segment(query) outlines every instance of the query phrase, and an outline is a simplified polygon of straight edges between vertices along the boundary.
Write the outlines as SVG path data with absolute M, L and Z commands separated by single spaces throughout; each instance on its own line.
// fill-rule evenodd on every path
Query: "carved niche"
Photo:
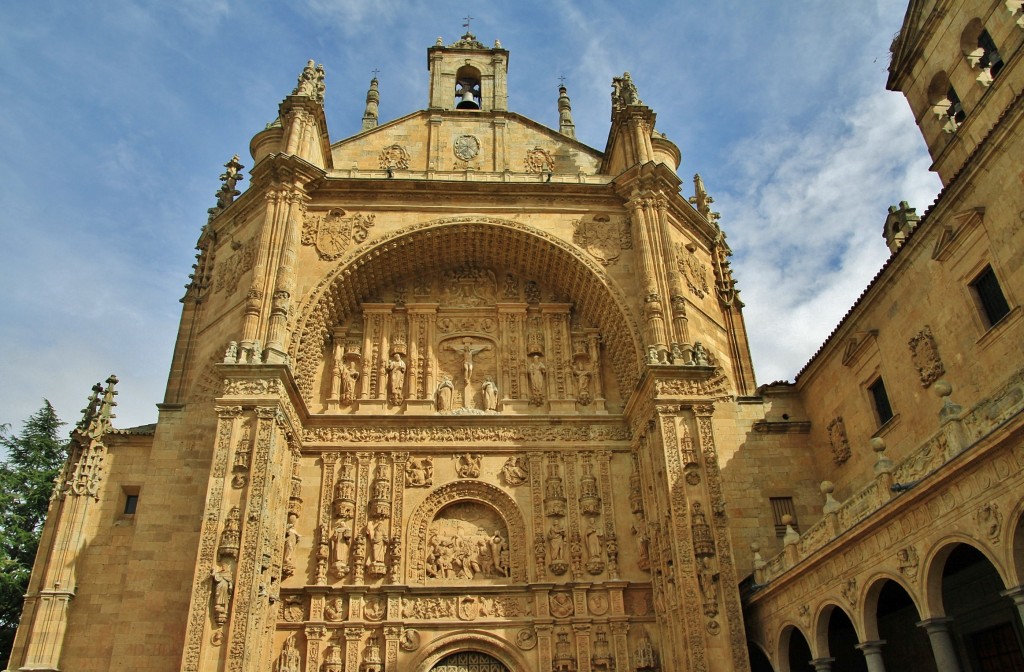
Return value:
M 460 480 L 443 485 L 430 494 L 412 513 L 409 523 L 408 583 L 418 583 L 451 581 L 508 580 L 519 583 L 527 581 L 525 560 L 526 542 L 525 524 L 518 506 L 514 500 L 496 486 L 478 480 Z

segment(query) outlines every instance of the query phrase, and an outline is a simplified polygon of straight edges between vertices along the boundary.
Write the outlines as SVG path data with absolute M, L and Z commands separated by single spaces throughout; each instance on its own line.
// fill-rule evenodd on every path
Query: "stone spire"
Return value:
M 575 138 L 575 126 L 572 118 L 571 103 L 567 94 L 567 90 L 563 82 L 559 88 L 558 106 L 559 118 L 559 132 L 564 135 L 571 138 Z
M 371 81 L 366 97 L 366 105 L 362 121 L 362 130 L 365 131 L 377 127 L 378 123 L 378 108 L 380 95 L 378 88 L 378 80 L 375 76 Z
M 241 192 L 236 188 L 236 184 L 244 178 L 241 171 L 244 167 L 239 161 L 237 153 L 224 166 L 227 170 L 219 177 L 223 184 L 216 194 L 217 200 L 215 207 L 208 209 L 208 221 L 212 221 L 222 211 L 228 207 Z

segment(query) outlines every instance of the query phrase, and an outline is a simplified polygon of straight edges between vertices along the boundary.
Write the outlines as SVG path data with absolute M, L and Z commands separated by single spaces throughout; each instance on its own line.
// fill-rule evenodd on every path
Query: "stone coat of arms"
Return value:
M 455 139 L 453 150 L 456 157 L 463 161 L 469 161 L 476 157 L 480 150 L 480 142 L 474 135 L 462 135 Z
M 368 236 L 369 230 L 374 224 L 374 215 L 355 214 L 348 216 L 344 210 L 335 209 L 322 216 L 309 217 L 304 221 L 301 242 L 305 245 L 314 245 L 321 259 L 330 261 L 338 258 L 353 245 L 363 242 Z
M 574 221 L 573 242 L 584 249 L 604 265 L 614 264 L 619 258 L 622 250 L 626 246 L 621 243 L 628 238 L 628 232 L 621 221 L 614 221 L 606 215 L 594 215 Z

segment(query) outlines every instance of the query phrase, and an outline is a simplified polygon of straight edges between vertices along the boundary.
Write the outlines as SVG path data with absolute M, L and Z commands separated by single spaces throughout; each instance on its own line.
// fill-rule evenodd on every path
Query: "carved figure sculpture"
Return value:
M 528 464 L 524 458 L 520 456 L 514 456 L 508 458 L 502 467 L 502 473 L 507 484 L 511 486 L 516 486 L 521 485 L 527 481 L 528 477 Z
M 704 612 L 707 617 L 715 617 L 718 613 L 718 602 L 717 585 L 719 573 L 715 571 L 710 557 L 705 556 L 700 559 L 700 564 L 698 568 L 698 581 L 704 604 Z
M 706 349 L 700 341 L 695 341 L 693 348 L 693 364 L 697 366 L 709 366 L 709 357 Z
M 213 604 L 214 620 L 217 625 L 223 625 L 226 621 L 229 605 L 230 598 L 233 590 L 233 585 L 232 574 L 227 566 L 222 564 L 218 567 L 213 569 L 211 573 L 211 579 L 213 583 Z
M 228 364 L 233 364 L 238 362 L 238 345 L 236 341 L 230 341 L 227 347 L 224 358 L 223 363 Z
M 406 364 L 402 358 L 400 353 L 395 352 L 386 366 L 389 373 L 388 392 L 388 401 L 393 405 L 400 405 L 404 399 L 404 385 L 406 368 Z
M 383 529 L 383 521 L 378 521 L 368 520 L 365 530 L 368 551 L 365 562 L 365 566 L 370 569 L 370 573 L 376 575 L 383 574 L 385 570 L 386 548 L 386 536 Z
M 474 367 L 473 356 L 479 353 L 491 349 L 490 344 L 475 345 L 469 337 L 464 338 L 461 346 L 456 347 L 446 343 L 445 348 L 463 355 L 463 367 L 464 381 L 467 385 L 471 382 Z
M 295 549 L 302 537 L 295 528 L 295 523 L 297 519 L 297 515 L 293 513 L 289 513 L 285 532 L 284 549 L 282 565 L 282 576 L 287 577 L 293 575 L 295 570 Z
M 465 453 L 457 456 L 457 463 L 456 468 L 458 475 L 462 478 L 477 478 L 480 474 L 482 455 L 478 454 Z
M 650 566 L 649 548 L 650 540 L 647 529 L 647 525 L 642 514 L 638 513 L 634 515 L 634 522 L 630 528 L 635 538 L 637 546 L 638 560 L 637 564 L 640 569 L 647 571 Z
M 545 383 L 547 367 L 538 355 L 533 355 L 530 359 L 527 369 L 530 391 L 530 403 L 534 405 L 543 405 L 545 398 Z
M 296 636 L 293 634 L 287 638 L 278 661 L 275 672 L 301 672 L 301 658 L 295 642 Z
M 345 616 L 344 605 L 344 600 L 340 597 L 336 597 L 325 606 L 324 611 L 325 619 L 330 622 L 338 622 L 343 620 Z
M 488 377 L 485 381 L 482 387 L 482 391 L 484 411 L 496 411 L 498 391 L 497 387 L 492 378 Z
M 549 559 L 553 562 L 565 562 L 565 542 L 566 534 L 565 530 L 559 522 L 555 520 L 548 532 L 547 537 L 549 548 Z
M 646 362 L 649 364 L 659 364 L 659 359 L 657 349 L 655 345 L 648 345 L 647 350 Z
M 581 361 L 577 361 L 573 369 L 573 374 L 576 385 L 576 400 L 582 405 L 588 405 L 592 402 L 591 384 L 593 372 L 589 366 Z
M 428 487 L 432 485 L 432 458 L 428 456 L 420 459 L 411 458 L 407 464 L 405 475 L 405 483 L 406 487 Z
M 351 531 L 344 521 L 339 521 L 336 525 L 330 537 L 331 545 L 331 558 L 333 571 L 336 576 L 342 577 L 348 573 L 349 569 L 349 562 L 352 539 L 352 535 Z
M 593 521 L 589 521 L 585 534 L 586 538 L 586 546 L 588 561 L 600 560 L 602 556 L 602 542 L 604 535 L 598 528 Z
M 492 567 L 504 576 L 508 576 L 509 567 L 507 567 L 507 563 L 502 564 L 502 551 L 505 547 L 505 542 L 499 531 L 496 530 L 488 543 Z
M 450 376 L 444 375 L 443 379 L 438 385 L 435 395 L 436 410 L 440 412 L 452 410 L 454 391 L 454 387 Z
M 341 401 L 347 404 L 351 403 L 355 400 L 356 388 L 356 384 L 360 376 L 360 372 L 356 368 L 354 362 L 350 360 L 342 372 L 342 390 Z

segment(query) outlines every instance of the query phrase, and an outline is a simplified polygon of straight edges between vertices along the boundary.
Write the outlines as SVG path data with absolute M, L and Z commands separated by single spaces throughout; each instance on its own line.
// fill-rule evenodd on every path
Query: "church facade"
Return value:
M 893 256 L 795 382 L 756 386 L 728 245 L 699 175 L 682 186 L 679 149 L 660 134 L 629 73 L 614 78 L 609 142 L 601 152 L 576 141 L 568 92 L 558 91 L 559 129 L 549 129 L 508 109 L 508 51 L 470 35 L 428 48 L 428 109 L 380 124 L 376 79 L 369 88 L 361 133 L 332 141 L 324 113 L 324 69 L 310 61 L 273 123 L 252 138 L 248 189 L 238 156 L 226 164 L 218 201 L 199 239 L 164 400 L 156 425 L 124 430 L 110 426 L 117 378 L 95 387 L 55 491 L 8 669 L 329 672 L 553 672 L 895 669 L 908 659 L 939 670 L 994 670 L 1021 657 L 1024 568 L 1024 368 L 1020 299 L 1024 297 L 1021 67 L 1024 15 L 1019 2 L 913 2 L 894 45 L 889 87 L 903 92 L 914 110 L 945 189 L 922 217 L 905 204 L 891 208 L 883 231 Z

